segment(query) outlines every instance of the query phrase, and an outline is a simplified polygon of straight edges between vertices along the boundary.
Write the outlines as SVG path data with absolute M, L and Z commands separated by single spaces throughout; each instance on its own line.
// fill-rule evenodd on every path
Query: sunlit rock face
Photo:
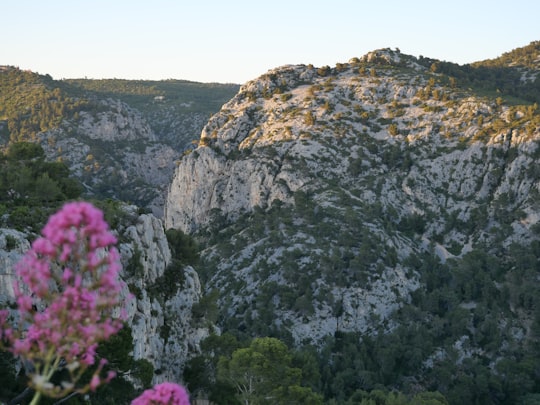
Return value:
M 317 341 L 337 330 L 368 332 L 381 323 L 392 329 L 390 315 L 418 286 L 418 274 L 404 259 L 430 251 L 442 261 L 460 257 L 478 246 L 504 238 L 503 244 L 525 243 L 536 237 L 531 227 L 538 222 L 539 175 L 536 169 L 540 132 L 525 107 L 517 108 L 475 96 L 470 90 L 456 90 L 446 78 L 423 66 L 418 59 L 386 48 L 332 68 L 300 65 L 280 67 L 242 86 L 238 94 L 210 119 L 202 131 L 198 147 L 180 160 L 166 198 L 164 225 L 206 237 L 211 241 L 204 252 L 205 288 L 221 290 L 224 317 L 240 328 L 268 316 L 267 309 L 272 307 L 271 327 L 289 329 L 296 342 Z M 499 229 L 513 229 L 503 237 Z

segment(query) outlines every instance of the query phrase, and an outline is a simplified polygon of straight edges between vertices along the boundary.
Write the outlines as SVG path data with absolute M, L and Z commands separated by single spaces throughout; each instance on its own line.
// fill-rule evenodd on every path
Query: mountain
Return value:
M 220 100 L 226 101 L 239 86 L 175 81 L 160 82 L 106 81 L 56 81 L 49 76 L 9 67 L 0 68 L 0 308 L 13 308 L 13 266 L 28 249 L 47 219 L 64 201 L 81 198 L 90 199 L 105 211 L 107 220 L 118 237 L 123 266 L 122 279 L 126 282 L 122 296 L 134 295 L 127 309 L 127 323 L 119 334 L 100 347 L 99 353 L 110 359 L 119 376 L 110 385 L 91 397 L 92 403 L 128 403 L 142 389 L 161 381 L 181 381 L 184 364 L 200 349 L 199 343 L 209 332 L 204 314 L 200 312 L 201 287 L 197 273 L 191 266 L 195 264 L 189 238 L 173 231 L 166 232 L 160 219 L 146 212 L 150 210 L 161 217 L 164 194 L 172 176 L 176 158 L 191 147 L 191 140 L 201 129 L 209 115 L 218 110 Z M 4 351 L 0 351 L 3 387 L 0 391 L 0 402 L 11 400 L 24 389 L 24 379 L 16 379 L 22 367 Z M 137 202 L 140 207 L 123 204 L 117 200 Z M 98 87 L 105 82 L 108 90 Z
M 321 378 L 319 386 L 325 397 L 346 400 L 357 392 L 382 386 L 411 393 L 420 390 L 439 390 L 452 403 L 515 403 L 520 396 L 540 390 L 538 374 L 540 319 L 538 289 L 540 254 L 539 158 L 540 118 L 535 100 L 540 97 L 538 74 L 539 47 L 538 42 L 495 61 L 463 66 L 402 54 L 398 50 L 382 49 L 334 66 L 289 65 L 277 68 L 246 84 L 205 124 L 197 147 L 181 158 L 168 191 L 165 210 L 165 225 L 192 234 L 203 246 L 199 272 L 207 292 L 218 292 L 219 328 L 242 339 L 273 335 L 300 349 L 317 348 Z
M 23 141 L 39 142 L 44 148 L 47 158 L 64 162 L 84 185 L 88 195 L 129 201 L 152 211 L 158 216 L 162 215 L 163 197 L 175 167 L 175 159 L 188 149 L 210 115 L 214 112 L 237 91 L 238 85 L 208 84 L 171 80 L 163 81 L 91 80 L 54 80 L 49 76 L 5 66 L 0 68 L 0 145 L 6 145 L 10 142 Z

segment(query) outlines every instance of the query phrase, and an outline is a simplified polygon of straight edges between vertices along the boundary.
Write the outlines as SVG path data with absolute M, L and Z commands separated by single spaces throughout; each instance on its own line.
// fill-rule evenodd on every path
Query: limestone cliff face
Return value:
M 337 330 L 366 331 L 397 308 L 419 284 L 414 269 L 401 262 L 410 255 L 430 251 L 443 260 L 461 256 L 482 244 L 519 242 L 526 244 L 537 237 L 533 229 L 539 218 L 537 199 L 540 188 L 538 169 L 540 129 L 532 106 L 515 107 L 477 96 L 467 90 L 456 90 L 443 75 L 433 73 L 415 58 L 385 48 L 331 69 L 300 65 L 278 68 L 244 85 L 236 96 L 203 128 L 198 148 L 180 160 L 166 199 L 165 225 L 202 234 L 210 228 L 215 236 L 205 252 L 208 269 L 208 289 L 219 288 L 227 305 L 225 316 L 238 321 L 239 328 L 264 317 L 269 304 L 275 312 L 272 325 L 289 329 L 297 342 L 321 338 Z M 228 226 L 237 231 L 228 241 L 220 240 L 218 232 Z
M 146 359 L 151 362 L 157 372 L 154 377 L 154 382 L 168 381 L 181 381 L 183 366 L 190 356 L 198 352 L 199 342 L 209 334 L 207 329 L 192 326 L 191 307 L 198 302 L 202 293 L 198 276 L 192 267 L 187 267 L 178 274 L 173 275 L 171 283 L 177 283 L 174 290 L 166 299 L 160 290 L 156 288 L 156 283 L 164 274 L 171 260 L 171 254 L 161 221 L 152 215 L 136 216 L 136 207 L 126 208 L 134 223 L 120 229 L 121 240 L 125 241 L 118 246 L 123 264 L 122 279 L 126 282 L 122 294 L 127 303 L 128 323 L 132 329 L 134 359 Z M 12 286 L 14 275 L 14 265 L 30 247 L 28 235 L 11 229 L 0 229 L 0 306 L 12 302 L 14 296 Z
M 184 364 L 190 356 L 198 351 L 199 342 L 209 334 L 207 328 L 193 328 L 192 323 L 191 307 L 200 300 L 202 292 L 198 276 L 193 268 L 187 267 L 175 276 L 178 285 L 175 292 L 166 298 L 156 282 L 162 277 L 171 261 L 171 253 L 164 233 L 162 221 L 151 215 L 141 215 L 134 225 L 127 227 L 123 233 L 130 242 L 119 246 L 124 264 L 123 278 L 126 282 L 127 289 L 136 291 L 134 300 L 130 303 L 128 313 L 134 344 L 133 355 L 135 359 L 143 358 L 149 360 L 157 371 L 154 382 L 171 381 L 181 381 Z M 129 262 L 137 269 L 129 274 Z
M 174 162 L 179 152 L 158 139 L 140 112 L 118 100 L 108 99 L 100 101 L 101 111 L 94 112 L 82 111 L 78 114 L 77 119 L 64 120 L 58 128 L 41 133 L 39 138 L 49 160 L 62 160 L 69 166 L 75 176 L 81 180 L 89 193 L 133 202 L 151 209 L 156 216 L 161 217 L 163 213 L 164 194 L 172 176 L 175 166 Z
M 230 160 L 209 148 L 201 148 L 182 160 L 181 166 L 169 190 L 167 203 L 166 226 L 180 229 L 190 232 L 203 225 L 207 225 L 211 221 L 214 210 L 225 213 L 232 218 L 236 217 L 240 212 L 250 211 L 256 206 L 267 207 L 269 202 L 275 199 L 291 202 L 291 194 L 287 191 L 296 189 L 299 185 L 295 175 L 287 172 L 285 168 L 279 167 L 279 163 L 269 158 L 241 160 Z M 175 201 L 182 201 L 181 205 L 174 205 Z
M 30 244 L 25 234 L 16 230 L 5 228 L 0 228 L 0 305 L 4 304 L 12 298 L 14 294 L 12 283 L 14 275 L 13 266 L 30 247 Z
M 83 111 L 80 113 L 76 130 L 81 132 L 92 139 L 97 139 L 106 140 L 111 142 L 118 141 L 139 141 L 143 140 L 152 141 L 157 141 L 156 137 L 153 133 L 150 127 L 142 118 L 140 113 L 119 100 L 108 99 L 101 102 L 104 111 L 93 113 Z

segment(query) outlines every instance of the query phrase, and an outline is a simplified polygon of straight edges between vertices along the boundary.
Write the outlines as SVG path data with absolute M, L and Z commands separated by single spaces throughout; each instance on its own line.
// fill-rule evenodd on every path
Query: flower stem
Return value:
M 41 393 L 40 391 L 36 391 L 32 400 L 30 403 L 30 405 L 36 405 L 38 404 L 41 397 Z

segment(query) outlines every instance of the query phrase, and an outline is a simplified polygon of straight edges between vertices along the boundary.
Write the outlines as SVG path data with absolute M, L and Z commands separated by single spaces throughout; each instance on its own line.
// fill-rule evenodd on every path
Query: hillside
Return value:
M 195 139 L 210 116 L 219 110 L 223 104 L 227 101 L 238 91 L 239 84 L 202 83 L 171 79 L 159 81 L 109 79 L 103 80 L 79 79 L 68 79 L 64 81 L 71 86 L 102 98 L 112 98 L 121 100 L 142 113 L 159 140 L 171 146 L 176 150 L 183 151 Z
M 540 318 L 538 297 L 539 245 L 540 119 L 536 105 L 527 100 L 538 100 L 538 65 L 518 67 L 530 85 L 508 90 L 498 84 L 514 81 L 515 70 L 502 67 L 497 80 L 483 74 L 485 68 L 455 65 L 401 54 L 398 50 L 383 49 L 332 67 L 297 65 L 278 68 L 246 84 L 204 127 L 198 147 L 181 159 L 168 193 L 165 214 L 166 225 L 194 234 L 204 246 L 200 273 L 207 292 L 218 294 L 219 327 L 241 339 L 272 335 L 303 351 L 316 346 L 320 377 L 314 384 L 325 396 L 345 403 L 361 390 L 369 391 L 381 386 L 412 394 L 420 390 L 442 392 L 450 403 L 513 403 L 526 394 L 540 391 L 537 371 Z
M 515 104 L 530 103 L 540 103 L 540 81 L 537 80 L 540 68 L 540 41 L 534 41 L 525 47 L 517 48 L 494 59 L 486 60 L 462 66 L 447 62 L 443 62 L 422 57 L 419 62 L 432 71 L 445 74 L 453 78 L 453 84 L 458 84 L 462 87 L 474 89 L 477 94 L 486 95 L 494 97 L 501 96 L 506 96 L 506 100 Z
M 210 115 L 219 110 L 220 106 L 237 91 L 237 85 L 207 84 L 173 80 L 156 82 L 146 81 L 106 80 L 54 80 L 48 75 L 42 75 L 5 66 L 0 69 L 0 145 L 18 141 L 39 142 L 45 150 L 47 158 L 64 162 L 84 185 L 87 195 L 111 198 L 132 202 L 151 210 L 158 216 L 162 215 L 164 193 L 171 179 L 177 157 L 184 151 L 192 147 L 191 142 L 198 134 Z

